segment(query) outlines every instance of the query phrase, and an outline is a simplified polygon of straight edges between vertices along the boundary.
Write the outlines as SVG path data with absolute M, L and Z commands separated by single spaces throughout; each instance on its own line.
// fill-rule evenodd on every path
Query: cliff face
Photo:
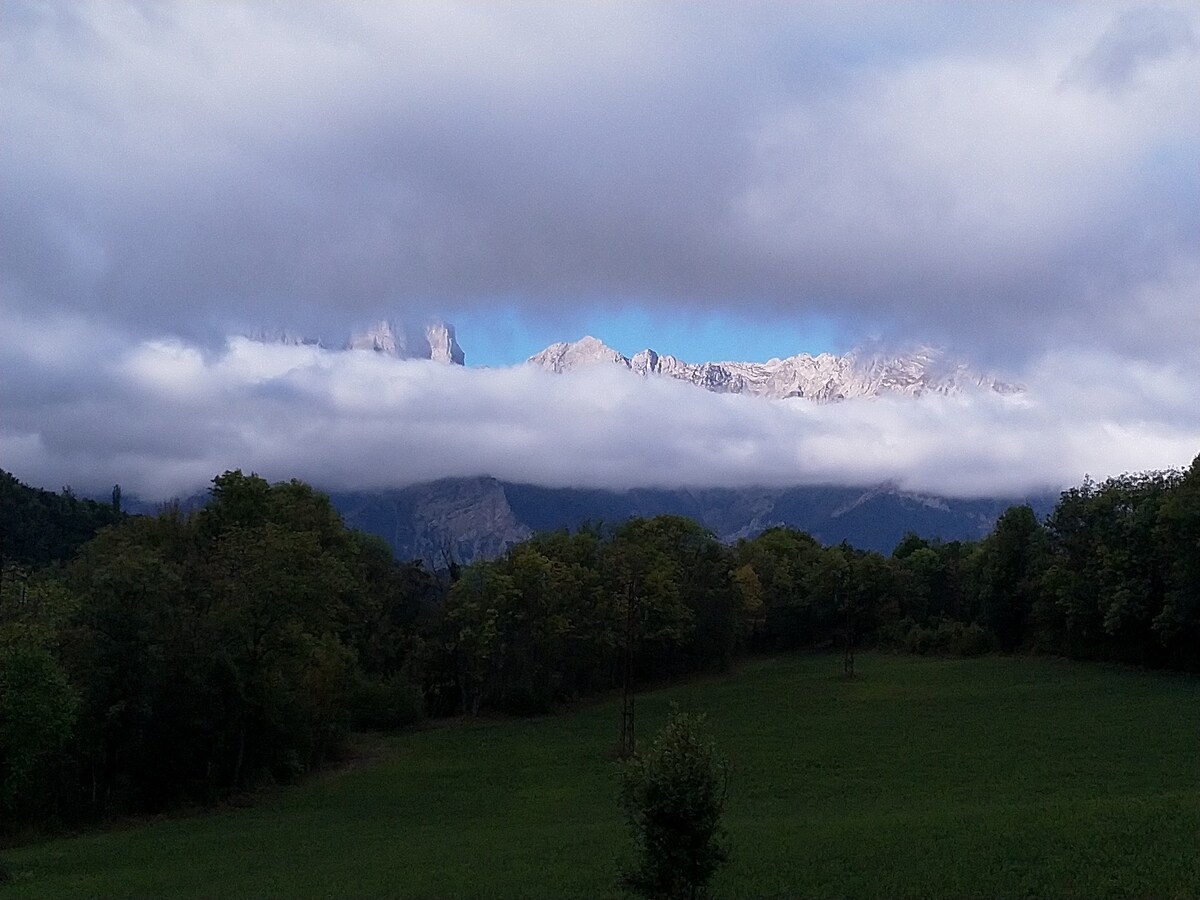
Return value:
M 685 490 L 641 489 L 620 492 L 596 489 L 550 488 L 503 483 L 493 478 L 448 479 L 401 489 L 332 495 L 348 525 L 384 537 L 401 559 L 421 559 L 433 567 L 495 557 L 536 532 L 577 527 L 586 522 L 614 525 L 633 517 L 674 514 L 692 517 L 726 543 L 753 536 L 772 526 L 784 525 L 805 530 L 827 545 L 846 541 L 859 548 L 889 553 L 907 532 L 945 540 L 973 540 L 985 536 L 1003 511 L 1015 503 L 1030 502 L 1039 514 L 1049 513 L 1057 497 L 960 500 L 915 494 L 884 485 L 868 488 L 817 486 L 777 489 L 762 488 Z
M 465 361 L 464 353 L 457 342 L 454 327 L 450 324 L 438 321 L 431 322 L 419 331 L 392 320 L 384 320 L 363 331 L 353 334 L 344 348 L 348 350 L 367 350 L 405 359 L 428 359 L 449 364 L 463 365 Z
M 341 346 L 341 350 L 365 350 L 402 359 L 426 359 L 459 366 L 465 365 L 465 355 L 457 341 L 454 325 L 434 319 L 421 328 L 413 328 L 397 320 L 386 319 L 355 333 Z M 328 349 L 338 344 L 327 344 L 321 339 L 305 336 L 290 329 L 276 329 L 260 328 L 245 335 L 251 340 L 263 343 L 274 343 L 298 346 L 314 346 Z
M 379 536 L 386 540 L 401 559 L 421 559 L 433 568 L 443 568 L 452 561 L 461 563 L 497 557 L 509 547 L 531 536 L 531 529 L 519 521 L 508 502 L 503 483 L 491 478 L 444 479 L 402 489 L 336 494 L 332 498 L 348 525 Z

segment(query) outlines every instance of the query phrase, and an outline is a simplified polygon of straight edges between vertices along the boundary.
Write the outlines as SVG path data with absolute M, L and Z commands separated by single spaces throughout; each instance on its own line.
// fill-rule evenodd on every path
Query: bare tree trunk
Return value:
M 240 725 L 238 737 L 238 742 L 233 775 L 233 786 L 237 789 L 241 787 L 241 776 L 244 760 L 246 741 L 246 726 L 244 718 Z
M 845 677 L 851 678 L 855 677 L 854 634 L 853 607 L 848 599 L 846 605 L 845 639 L 843 668 Z
M 635 625 L 636 621 L 632 581 L 627 586 L 627 601 L 625 661 L 623 683 L 621 723 L 619 736 L 618 755 L 622 758 L 631 758 L 636 752 L 635 701 L 633 688 Z

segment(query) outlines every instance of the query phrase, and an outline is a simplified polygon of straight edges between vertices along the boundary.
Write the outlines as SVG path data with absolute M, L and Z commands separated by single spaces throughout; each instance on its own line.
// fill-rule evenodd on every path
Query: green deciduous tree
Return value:
M 606 548 L 602 567 L 611 596 L 618 602 L 624 620 L 625 603 L 636 604 L 637 667 L 639 674 L 653 676 L 673 673 L 686 668 L 682 650 L 696 635 L 695 597 L 688 592 L 685 580 L 693 574 L 686 571 L 686 562 L 709 538 L 701 527 L 680 517 L 662 516 L 651 519 L 632 519 L 617 528 Z
M 1081 487 L 1065 492 L 1048 522 L 1050 561 L 1043 583 L 1044 600 L 1037 610 L 1038 630 L 1046 635 L 1041 644 L 1057 638 L 1073 655 L 1096 656 L 1138 663 L 1161 664 L 1164 644 L 1173 657 L 1180 650 L 1178 625 L 1186 619 L 1188 577 L 1178 578 L 1195 557 L 1195 543 L 1188 547 L 1189 522 L 1196 514 L 1197 490 L 1178 472 L 1125 475 L 1097 484 L 1087 481 Z
M 33 808 L 50 793 L 42 783 L 45 770 L 69 739 L 74 722 L 77 700 L 64 672 L 36 631 L 13 624 L 0 624 L 0 821 L 18 813 L 37 814 L 43 811 Z
M 736 583 L 745 604 L 748 588 L 752 613 L 762 621 L 755 629 L 758 645 L 773 649 L 786 649 L 815 643 L 824 637 L 820 614 L 810 596 L 808 576 L 821 557 L 822 547 L 808 534 L 789 528 L 775 527 L 750 540 L 740 540 L 733 552 L 737 571 L 749 566 L 750 571 L 737 576 Z
M 103 531 L 83 549 L 67 575 L 75 605 L 61 628 L 59 660 L 80 696 L 74 744 L 78 807 L 88 814 L 160 808 L 184 798 L 210 800 L 229 790 L 250 787 L 264 778 L 288 779 L 330 757 L 353 722 L 384 727 L 411 721 L 423 712 L 414 660 L 422 649 L 413 625 L 431 588 L 422 569 L 397 565 L 385 545 L 347 532 L 326 496 L 297 481 L 272 486 L 258 477 L 231 471 L 215 479 L 210 503 L 191 517 L 171 508 L 156 517 L 133 517 Z M 28 605 L 25 615 L 56 622 L 50 613 L 63 603 Z
M 704 717 L 673 709 L 665 726 L 647 751 L 626 762 L 621 781 L 621 803 L 634 834 L 636 861 L 622 876 L 624 885 L 646 897 L 668 900 L 696 900 L 707 895 L 708 882 L 728 858 L 721 822 L 727 788 L 727 764 L 704 732 Z
M 1155 536 L 1164 564 L 1165 597 L 1162 608 L 1154 619 L 1152 628 L 1165 649 L 1170 664 L 1194 670 L 1200 669 L 1197 649 L 1200 645 L 1200 457 L 1197 457 L 1163 504 L 1157 523 Z
M 852 578 L 853 551 L 846 544 L 825 549 L 819 556 L 815 565 L 809 571 L 806 579 L 810 596 L 819 609 L 823 611 L 822 619 L 837 621 L 840 625 L 835 627 L 843 652 L 844 675 L 854 676 L 854 648 L 857 642 L 863 611 L 860 607 Z
M 485 699 L 497 692 L 500 671 L 504 660 L 502 621 L 519 599 L 511 578 L 503 574 L 495 563 L 477 562 L 466 568 L 451 589 L 445 605 L 443 621 L 445 646 L 454 662 L 455 677 L 460 694 L 462 713 L 477 715 Z
M 1034 606 L 1045 568 L 1045 531 L 1031 507 L 1023 505 L 1013 507 L 1002 514 L 993 531 L 981 544 L 977 560 L 977 573 L 981 619 L 995 636 L 1000 649 L 1010 651 L 1017 649 L 1025 638 L 1027 621 Z

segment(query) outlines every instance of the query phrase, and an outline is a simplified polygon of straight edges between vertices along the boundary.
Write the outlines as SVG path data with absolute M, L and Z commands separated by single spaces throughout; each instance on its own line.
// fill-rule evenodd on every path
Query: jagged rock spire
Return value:
M 347 350 L 368 350 L 404 359 L 429 359 L 449 364 L 464 365 L 465 355 L 457 342 L 454 327 L 446 322 L 432 321 L 421 331 L 414 331 L 393 320 L 383 320 L 367 329 L 354 334 L 346 344 Z

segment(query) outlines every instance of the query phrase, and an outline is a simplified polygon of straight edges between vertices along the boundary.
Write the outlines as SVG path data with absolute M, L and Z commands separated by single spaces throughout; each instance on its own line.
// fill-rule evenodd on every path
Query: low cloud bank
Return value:
M 1200 418 L 1186 374 L 1177 367 L 1122 360 L 1098 351 L 1063 351 L 1042 357 L 1022 375 L 1028 391 L 1011 397 L 991 393 L 852 401 L 827 405 L 713 394 L 669 379 L 642 379 L 616 367 L 599 366 L 558 377 L 530 367 L 467 369 L 423 361 L 401 361 L 376 354 L 263 344 L 232 337 L 218 354 L 175 339 L 147 340 L 101 360 L 62 353 L 61 341 L 26 342 L 0 337 L 0 364 L 7 375 L 0 390 L 0 466 L 35 485 L 104 494 L 115 483 L 146 500 L 189 495 L 227 468 L 251 469 L 273 480 L 298 477 L 330 490 L 394 487 L 445 477 L 479 475 L 544 485 L 612 488 L 894 483 L 906 489 L 956 496 L 1000 496 L 1069 486 L 1084 477 L 1187 465 L 1200 450 Z

